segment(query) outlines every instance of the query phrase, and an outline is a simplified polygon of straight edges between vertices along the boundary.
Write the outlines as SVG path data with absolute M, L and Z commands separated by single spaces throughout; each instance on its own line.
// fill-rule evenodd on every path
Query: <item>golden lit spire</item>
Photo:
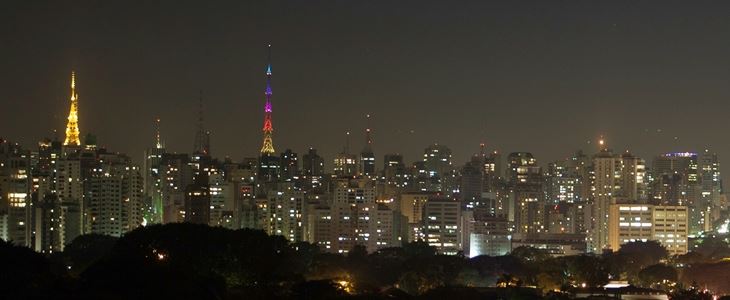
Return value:
M 66 137 L 64 143 L 64 145 L 80 146 L 81 145 L 79 137 L 80 137 L 80 133 L 78 123 L 78 95 L 75 91 L 75 74 L 72 70 L 71 87 L 71 105 L 66 128 Z

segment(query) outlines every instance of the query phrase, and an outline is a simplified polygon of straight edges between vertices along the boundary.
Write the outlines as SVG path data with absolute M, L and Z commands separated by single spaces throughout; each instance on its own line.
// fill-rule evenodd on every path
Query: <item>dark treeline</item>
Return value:
M 101 235 L 87 235 L 79 237 L 66 247 L 65 251 L 46 257 L 27 248 L 14 246 L 6 242 L 0 242 L 0 257 L 2 264 L 0 275 L 0 294 L 11 299 L 332 299 L 350 298 L 371 299 L 441 299 L 458 297 L 464 299 L 504 298 L 535 299 L 546 298 L 567 299 L 576 288 L 601 286 L 611 280 L 628 279 L 632 285 L 666 290 L 677 299 L 704 298 L 698 290 L 707 288 L 721 295 L 730 293 L 730 263 L 721 259 L 730 256 L 728 245 L 721 239 L 708 239 L 695 251 L 683 256 L 669 258 L 665 249 L 653 242 L 626 244 L 620 251 L 600 256 L 586 255 L 553 258 L 533 248 L 518 248 L 509 255 L 494 257 L 483 256 L 472 258 L 438 255 L 434 249 L 423 243 L 410 243 L 401 248 L 391 248 L 368 254 L 363 247 L 356 247 L 346 255 L 321 253 L 316 246 L 306 243 L 290 243 L 280 236 L 271 236 L 256 230 L 232 230 L 190 224 L 149 225 L 131 232 L 119 239 Z

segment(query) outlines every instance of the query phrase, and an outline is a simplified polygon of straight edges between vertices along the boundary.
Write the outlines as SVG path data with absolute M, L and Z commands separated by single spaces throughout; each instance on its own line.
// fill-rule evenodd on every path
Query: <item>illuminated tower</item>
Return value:
M 202 92 L 201 90 L 199 101 L 199 116 L 194 146 L 194 154 L 198 154 L 204 156 L 210 156 L 210 132 L 204 129 L 203 112 L 203 107 Z
M 268 47 L 268 63 L 266 71 L 266 82 L 265 99 L 266 97 L 265 110 L 264 122 L 263 131 L 263 144 L 261 150 L 261 155 L 271 155 L 275 153 L 272 136 L 273 136 L 272 113 L 272 109 L 271 98 L 272 94 L 271 83 L 271 78 L 272 74 L 271 67 L 271 44 Z
M 66 130 L 66 137 L 63 145 L 70 146 L 80 146 L 80 135 L 78 123 L 78 95 L 75 91 L 75 74 L 72 70 L 71 87 L 71 103 Z
M 361 153 L 361 175 L 367 176 L 371 176 L 375 175 L 375 157 L 372 148 L 372 141 L 370 123 L 370 114 L 366 115 L 368 123 L 366 130 L 366 143 Z
M 272 74 L 271 67 L 271 45 L 268 45 L 268 62 L 266 70 L 265 109 L 263 132 L 263 144 L 261 149 L 258 170 L 258 179 L 267 182 L 274 182 L 279 179 L 280 163 L 279 156 L 275 155 L 275 150 L 273 146 L 272 106 L 271 101 L 272 92 L 271 85 L 271 78 Z

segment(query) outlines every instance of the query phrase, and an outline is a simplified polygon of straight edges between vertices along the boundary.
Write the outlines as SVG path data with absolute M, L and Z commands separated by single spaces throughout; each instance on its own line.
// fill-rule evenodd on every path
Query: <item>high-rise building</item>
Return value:
M 723 200 L 724 199 L 721 175 L 719 169 L 720 165 L 716 154 L 706 150 L 698 155 L 698 169 L 700 185 L 700 197 L 689 204 L 690 214 L 690 233 L 695 234 L 701 231 L 709 231 L 713 230 L 712 225 L 720 216 L 720 211 L 726 210 L 726 205 Z
M 61 156 L 62 152 L 62 143 L 57 140 L 44 139 L 38 143 L 37 151 L 31 151 L 31 159 L 32 193 L 38 193 L 37 199 L 40 201 L 44 198 L 46 194 L 55 193 L 56 185 L 55 178 L 56 180 L 57 163 Z
M 619 184 L 620 188 L 616 196 L 628 200 L 640 203 L 646 202 L 648 198 L 646 176 L 646 164 L 644 160 L 631 154 L 627 151 L 620 156 L 620 180 Z
M 433 192 L 411 192 L 407 193 L 402 193 L 399 200 L 400 206 L 399 212 L 404 216 L 407 229 L 407 241 L 411 242 L 423 239 L 422 224 L 424 207 L 429 198 L 433 197 L 437 194 Z
M 512 234 L 508 220 L 502 216 L 495 216 L 490 212 L 484 208 L 475 208 L 473 215 L 473 229 L 469 237 L 469 257 L 474 257 L 482 255 L 499 256 L 508 254 L 511 250 L 511 236 Z
M 226 179 L 224 170 L 213 166 L 209 171 L 208 181 L 210 197 L 210 226 L 219 226 L 227 228 L 238 229 L 237 221 L 238 223 L 236 208 L 236 196 L 235 189 L 236 183 Z
M 341 203 L 333 203 L 329 206 L 315 206 L 308 212 L 307 225 L 307 238 L 309 242 L 318 244 L 323 251 L 331 253 L 347 253 L 357 245 L 365 246 L 368 252 L 373 252 L 381 249 L 395 246 L 394 212 L 381 204 L 375 203 L 346 204 Z
M 371 180 L 365 179 L 339 179 L 333 182 L 332 197 L 330 203 L 326 205 L 322 203 L 313 204 L 308 212 L 306 235 L 309 242 L 319 244 L 322 250 L 332 253 L 347 253 L 356 245 L 363 245 L 370 253 L 379 249 L 395 246 L 396 235 L 395 221 L 396 213 L 382 204 L 375 202 L 376 189 Z
M 461 222 L 461 212 L 460 203 L 456 199 L 445 197 L 430 197 L 423 208 L 423 232 L 426 242 L 431 246 L 435 247 L 440 254 L 451 255 L 455 255 L 462 250 L 459 236 L 460 230 L 459 225 Z
M 114 236 L 118 237 L 142 225 L 144 212 L 142 190 L 142 179 L 139 168 L 132 164 L 130 158 L 123 155 L 99 153 L 97 162 L 88 179 L 90 190 L 88 194 L 88 214 L 90 225 L 90 232 L 93 233 Z
M 160 171 L 162 178 L 162 192 L 161 190 L 163 211 L 162 218 L 162 223 L 168 223 L 183 222 L 185 219 L 185 199 L 186 195 L 185 191 L 187 186 L 193 183 L 193 171 L 190 162 L 190 157 L 186 154 L 164 154 L 160 166 Z
M 410 179 L 403 161 L 403 156 L 399 154 L 387 154 L 384 156 L 383 177 L 384 182 L 383 195 L 386 198 L 397 198 L 400 193 L 405 190 Z
M 186 222 L 198 224 L 204 224 L 208 225 L 210 222 L 210 210 L 211 202 L 210 187 L 208 181 L 208 174 L 205 172 L 199 172 L 196 176 L 193 184 L 188 185 L 185 190 L 185 196 L 184 205 L 185 211 L 184 213 Z
M 308 153 L 304 155 L 302 160 L 303 162 L 303 172 L 305 176 L 320 176 L 324 175 L 324 159 L 317 154 L 317 150 L 313 148 L 309 148 Z
M 375 156 L 373 152 L 372 145 L 372 140 L 370 124 L 369 123 L 370 119 L 370 115 L 368 113 L 367 117 L 368 121 L 368 126 L 366 129 L 366 142 L 364 147 L 360 154 L 361 170 L 361 175 L 366 176 L 375 176 Z
M 538 233 L 546 231 L 545 220 L 545 202 L 543 188 L 543 179 L 541 167 L 537 166 L 537 161 L 530 152 L 513 152 L 508 157 L 509 167 L 508 174 L 510 191 L 510 208 L 509 219 L 515 223 L 516 233 Z
M 504 178 L 503 169 L 503 165 L 501 154 L 495 150 L 487 155 L 485 151 L 483 156 L 484 160 L 484 192 L 494 192 L 499 189 L 502 184 Z M 486 149 L 486 145 L 482 147 Z
M 291 180 L 299 176 L 299 168 L 298 155 L 290 149 L 286 149 L 285 152 L 281 153 L 280 157 L 281 167 L 281 177 L 285 180 Z
M 270 235 L 279 235 L 284 237 L 291 242 L 299 242 L 303 241 L 305 232 L 304 225 L 307 205 L 306 207 L 305 193 L 297 189 L 292 182 L 284 182 L 276 184 L 276 188 L 269 190 L 267 197 L 267 213 L 265 229 Z
M 63 223 L 60 204 L 56 195 L 51 193 L 43 195 L 43 199 L 38 199 L 33 209 L 34 218 L 34 242 L 33 249 L 38 252 L 51 254 L 50 253 L 62 251 L 64 247 L 63 234 Z M 37 196 L 40 194 L 36 193 L 33 195 Z
M 449 148 L 443 145 L 434 144 L 428 147 L 424 151 L 424 156 L 423 160 L 425 169 L 429 177 L 436 177 L 443 178 L 450 175 L 452 170 L 451 151 Z
M 580 190 L 583 182 L 574 169 L 570 167 L 571 160 L 564 160 L 562 161 L 558 161 L 548 164 L 547 173 L 545 174 L 546 186 L 546 192 L 547 196 L 546 203 L 549 205 L 556 205 L 562 203 L 571 203 L 580 201 Z
M 712 230 L 712 223 L 719 217 L 719 213 L 722 209 L 722 188 L 719 170 L 719 163 L 716 155 L 706 150 L 702 153 L 688 152 L 667 153 L 656 157 L 653 162 L 651 173 L 651 200 L 654 204 L 687 206 L 689 215 L 689 229 L 690 235 L 697 235 L 704 231 Z
M 666 248 L 670 255 L 678 255 L 685 254 L 688 250 L 688 215 L 686 206 L 673 206 L 642 204 L 611 204 L 610 208 L 608 233 L 610 250 L 618 251 L 621 245 L 629 242 L 654 240 L 659 242 Z
M 659 241 L 668 251 L 670 255 L 682 255 L 687 253 L 688 249 L 688 211 L 686 206 L 669 206 L 653 205 L 653 239 Z
M 627 153 L 620 155 L 614 155 L 612 151 L 606 147 L 605 142 L 600 140 L 601 151 L 593 156 L 593 176 L 592 219 L 588 243 L 589 251 L 599 253 L 610 246 L 608 232 L 609 222 L 609 206 L 614 202 L 629 203 L 642 203 L 646 201 L 646 189 L 644 160 Z
M 334 184 L 332 202 L 335 203 L 354 204 L 371 203 L 375 203 L 376 189 L 370 181 L 365 179 L 340 179 L 332 183 Z
M 346 143 L 342 153 L 339 153 L 334 159 L 334 174 L 339 177 L 355 177 L 358 173 L 358 167 L 357 156 L 349 153 L 349 137 L 350 133 L 348 131 L 346 134 Z
M 678 152 L 674 153 L 668 153 L 655 157 L 652 168 L 652 203 L 668 205 L 686 205 L 694 200 L 698 197 L 699 187 L 697 153 L 691 152 Z
M 594 183 L 592 223 L 588 246 L 590 251 L 600 253 L 608 244 L 608 219 L 609 207 L 612 197 L 616 194 L 617 180 L 616 180 L 620 173 L 617 172 L 617 162 L 612 152 L 605 148 L 593 157 Z
M 436 192 L 440 192 L 447 196 L 451 196 L 458 191 L 458 184 L 451 160 L 451 150 L 447 147 L 443 145 L 434 144 L 427 147 L 424 151 L 423 161 L 414 163 L 414 169 L 417 173 L 414 176 L 415 183 L 413 185 L 413 189 L 423 191 Z
M 163 219 L 163 211 L 162 188 L 163 175 L 161 172 L 161 165 L 163 156 L 166 152 L 164 144 L 161 139 L 160 130 L 160 118 L 155 118 L 155 143 L 154 147 L 150 148 L 145 151 L 145 156 L 143 168 L 144 196 L 145 194 L 144 209 L 145 215 L 144 217 L 146 222 L 151 224 L 162 223 Z
M 67 156 L 58 160 L 56 164 L 57 168 L 55 173 L 56 193 L 60 202 L 62 212 L 63 226 L 63 241 L 67 244 L 80 235 L 84 233 L 86 220 L 84 218 L 85 205 L 81 162 L 78 156 Z
M 31 237 L 30 235 L 32 226 L 31 219 L 31 195 L 29 194 L 31 186 L 30 167 L 30 152 L 26 150 L 21 149 L 19 145 L 0 139 L 0 238 L 18 245 L 25 246 L 31 246 Z
M 514 185 L 518 183 L 527 183 L 531 177 L 537 176 L 538 173 L 535 168 L 538 168 L 537 161 L 531 153 L 527 152 L 514 152 L 509 154 L 508 159 L 509 167 L 507 171 L 507 178 L 511 185 Z
M 483 165 L 482 157 L 477 156 L 473 156 L 472 159 L 461 168 L 460 173 L 459 199 L 461 202 L 462 207 L 471 208 L 481 205 L 488 205 L 485 203 L 481 203 L 484 182 Z

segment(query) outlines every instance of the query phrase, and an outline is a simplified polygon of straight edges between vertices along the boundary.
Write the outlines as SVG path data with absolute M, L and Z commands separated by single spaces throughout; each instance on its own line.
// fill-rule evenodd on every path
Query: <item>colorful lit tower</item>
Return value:
M 264 114 L 263 137 L 263 143 L 260 154 L 258 169 L 258 179 L 264 182 L 276 182 L 279 178 L 280 172 L 280 157 L 275 154 L 275 150 L 273 144 L 272 106 L 271 99 L 272 95 L 271 80 L 272 75 L 271 58 L 271 45 L 268 45 L 268 61 L 266 69 L 266 79 L 265 98 L 266 98 Z
M 71 82 L 71 103 L 66 130 L 66 137 L 64 143 L 65 146 L 80 146 L 80 133 L 78 123 L 78 95 L 75 91 L 75 72 L 72 71 Z
M 263 144 L 261 150 L 261 155 L 271 155 L 275 153 L 275 150 L 273 146 L 273 138 L 272 112 L 271 95 L 272 97 L 271 80 L 272 73 L 271 66 L 271 44 L 268 47 L 268 62 L 266 72 L 266 85 L 265 96 L 266 100 L 265 105 L 265 110 L 263 132 Z

